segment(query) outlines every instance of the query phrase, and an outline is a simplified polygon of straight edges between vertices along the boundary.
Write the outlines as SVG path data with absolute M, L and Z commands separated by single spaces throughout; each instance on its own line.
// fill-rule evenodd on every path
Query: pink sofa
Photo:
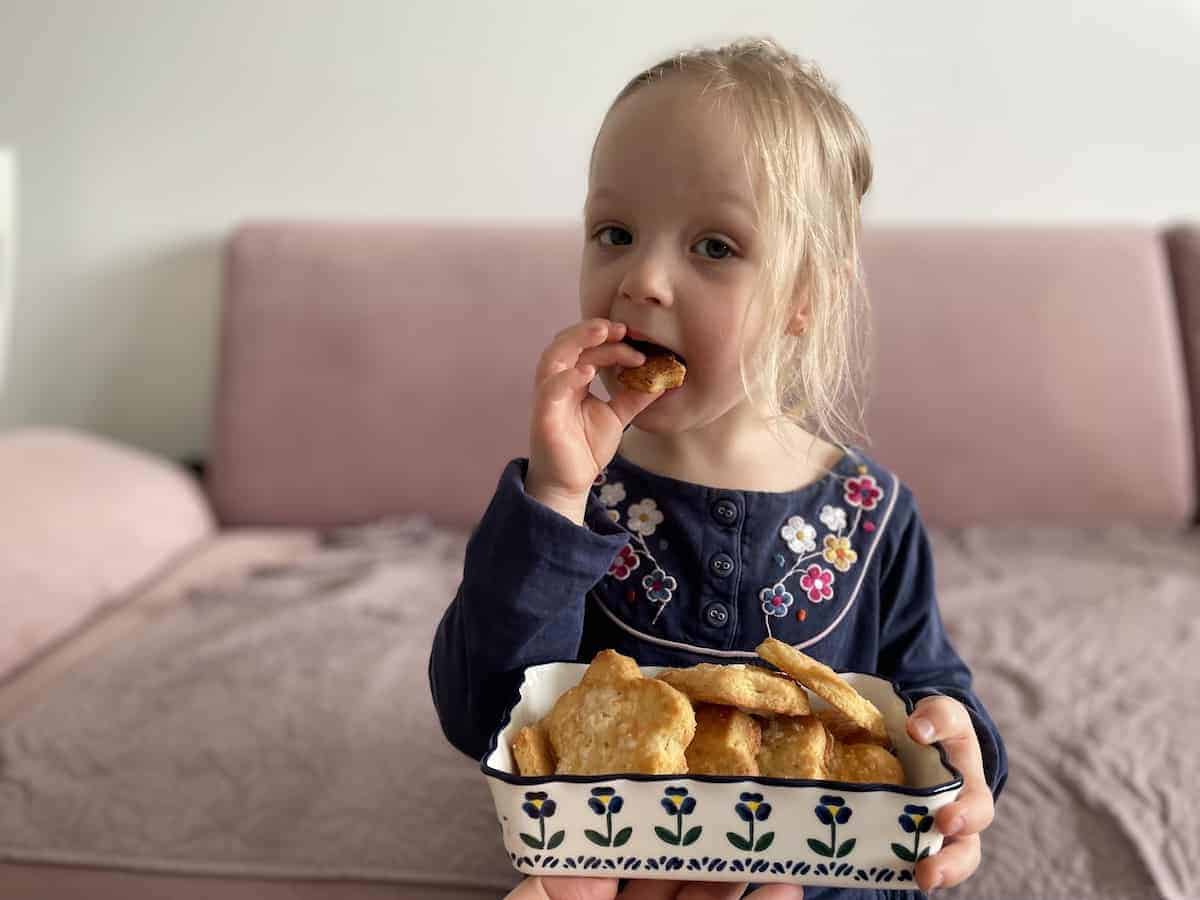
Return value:
M 181 861 L 72 845 L 68 834 L 50 851 L 13 837 L 30 823 L 3 817 L 6 798 L 37 807 L 36 786 L 3 781 L 26 723 L 101 657 L 114 658 L 199 590 L 235 589 L 253 573 L 302 563 L 332 529 L 419 513 L 444 532 L 464 537 L 487 503 L 505 460 L 525 453 L 533 364 L 548 338 L 575 317 L 579 237 L 573 225 L 260 223 L 240 227 L 228 242 L 211 451 L 203 482 L 179 464 L 77 429 L 27 427 L 0 434 L 0 832 L 1 897 L 242 898 L 496 897 L 511 880 L 494 822 L 483 823 L 470 853 L 433 881 L 426 875 L 447 834 L 435 828 L 373 876 L 364 868 L 301 873 L 299 866 L 224 864 L 221 855 Z M 1196 515 L 1200 406 L 1200 227 L 870 228 L 864 252 L 875 330 L 868 450 L 912 486 L 948 557 L 949 589 L 957 582 L 956 549 L 988 535 L 1047 528 L 1055 541 L 1109 527 L 1189 542 Z M 419 733 L 408 735 L 472 788 L 472 820 L 489 816 L 480 775 L 444 744 L 429 705 L 421 658 L 405 670 L 414 691 L 395 702 L 419 705 Z M 447 592 L 403 611 L 418 638 L 431 631 L 453 591 L 452 557 Z M 1147 859 L 1143 873 L 1165 895 L 1171 877 L 1190 878 L 1200 866 L 1164 876 Z M 1169 577 L 1200 579 L 1185 561 Z M 1017 752 L 1011 782 L 1024 778 Z M 404 804 L 404 789 L 380 803 Z

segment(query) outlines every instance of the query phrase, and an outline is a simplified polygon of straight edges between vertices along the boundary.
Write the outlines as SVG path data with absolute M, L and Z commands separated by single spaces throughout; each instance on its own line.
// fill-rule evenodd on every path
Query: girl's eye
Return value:
M 625 229 L 615 226 L 608 226 L 600 230 L 597 236 L 601 244 L 610 246 L 627 245 L 631 244 L 633 239 L 631 234 Z
M 732 248 L 725 242 L 716 238 L 704 238 L 692 248 L 707 258 L 714 259 L 724 259 L 733 254 Z

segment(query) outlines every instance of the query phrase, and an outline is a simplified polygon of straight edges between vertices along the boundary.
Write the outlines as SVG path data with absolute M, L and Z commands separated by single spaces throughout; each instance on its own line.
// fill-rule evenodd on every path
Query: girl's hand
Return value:
M 959 701 L 945 696 L 932 696 L 921 699 L 907 721 L 907 732 L 918 742 L 924 744 L 940 741 L 945 748 L 950 763 L 963 775 L 964 786 L 957 800 L 940 809 L 935 816 L 935 826 L 946 836 L 941 851 L 917 863 L 916 874 L 918 884 L 924 891 L 955 886 L 970 877 L 979 866 L 981 859 L 980 833 L 991 824 L 994 814 L 993 796 L 984 776 L 980 747 L 968 711 Z
M 551 877 L 528 877 L 503 899 L 506 900 L 633 900 L 736 900 L 742 896 L 749 883 L 710 883 L 657 880 L 632 880 L 621 893 L 617 893 L 618 879 L 555 876 Z M 803 900 L 803 891 L 798 885 L 772 884 L 756 890 L 747 896 L 759 900 Z
M 576 323 L 556 335 L 540 357 L 535 376 L 535 390 L 530 433 L 530 461 L 526 481 L 526 493 L 581 525 L 589 492 L 596 477 L 611 461 L 629 422 L 663 393 L 645 394 L 616 386 L 612 400 L 605 402 L 590 394 L 589 388 L 598 368 L 619 365 L 632 368 L 645 363 L 645 355 L 622 342 L 627 326 L 600 317 Z

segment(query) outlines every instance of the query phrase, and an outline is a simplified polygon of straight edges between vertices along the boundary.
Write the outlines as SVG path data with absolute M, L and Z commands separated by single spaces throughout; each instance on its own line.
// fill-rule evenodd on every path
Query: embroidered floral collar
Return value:
M 758 590 L 758 599 L 768 636 L 772 625 L 792 613 L 802 623 L 811 604 L 821 604 L 833 598 L 836 581 L 854 570 L 859 560 L 859 544 L 878 527 L 873 517 L 886 493 L 858 454 L 846 454 L 828 475 L 806 486 L 788 492 L 728 491 L 749 497 L 758 496 L 784 499 L 790 508 L 810 509 L 813 500 L 835 480 L 840 482 L 839 502 L 822 504 L 817 519 L 826 532 L 819 535 L 816 524 L 797 514 L 785 514 L 777 529 L 778 537 L 793 556 L 790 565 L 774 583 Z M 609 518 L 628 532 L 631 538 L 616 556 L 606 576 L 623 583 L 640 574 L 630 587 L 639 584 L 647 600 L 658 605 L 650 624 L 654 625 L 678 591 L 678 582 L 654 556 L 649 539 L 667 518 L 652 496 L 639 496 L 631 504 L 624 482 L 614 476 L 624 466 L 647 483 L 663 482 L 664 490 L 677 493 L 710 492 L 714 489 L 650 472 L 618 455 L 614 465 L 600 474 L 594 484 L 594 492 Z M 781 551 L 773 557 L 779 569 L 787 566 L 788 559 Z M 666 549 L 665 541 L 659 541 L 660 549 Z

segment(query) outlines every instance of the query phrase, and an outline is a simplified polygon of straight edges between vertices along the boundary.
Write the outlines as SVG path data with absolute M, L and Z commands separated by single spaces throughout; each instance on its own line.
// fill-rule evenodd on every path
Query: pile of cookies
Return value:
M 830 668 L 782 642 L 769 637 L 755 651 L 780 672 L 757 666 L 700 664 L 687 668 L 665 669 L 652 679 L 643 675 L 635 660 L 608 649 L 597 654 L 578 685 L 562 693 L 545 719 L 519 730 L 511 746 L 520 775 L 691 774 L 774 777 L 904 785 L 906 772 L 892 750 L 881 711 Z M 830 707 L 812 710 L 808 690 L 825 700 Z

